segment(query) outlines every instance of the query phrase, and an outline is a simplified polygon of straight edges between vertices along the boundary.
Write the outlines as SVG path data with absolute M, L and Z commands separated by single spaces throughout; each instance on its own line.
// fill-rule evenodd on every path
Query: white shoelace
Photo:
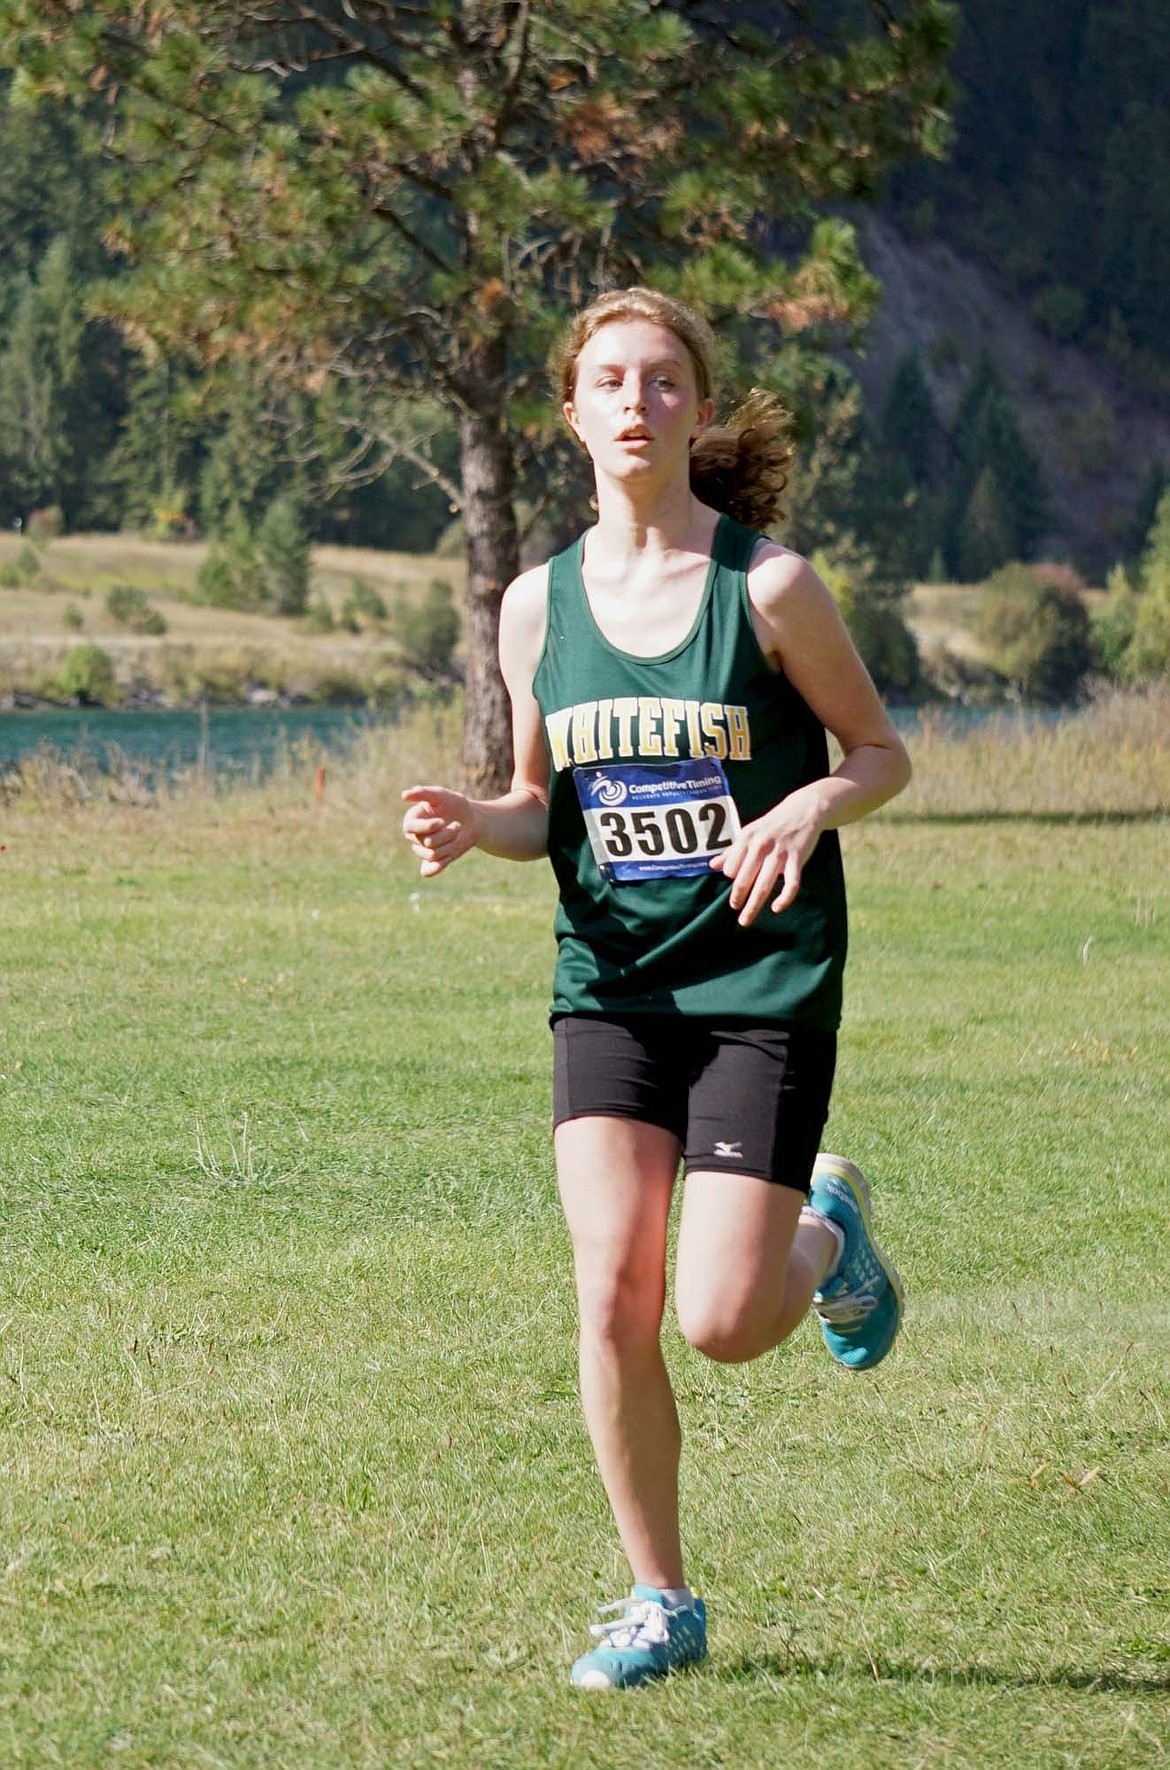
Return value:
M 822 1320 L 836 1327 L 847 1327 L 859 1324 L 877 1307 L 878 1298 L 867 1292 L 856 1292 L 837 1298 L 832 1298 L 817 1302 L 815 1306 L 818 1314 Z
M 605 1645 L 620 1649 L 645 1648 L 667 1644 L 669 1640 L 667 1614 L 662 1604 L 632 1596 L 599 1606 L 599 1613 L 619 1610 L 622 1614 L 607 1622 L 589 1625 L 593 1636 L 605 1641 Z

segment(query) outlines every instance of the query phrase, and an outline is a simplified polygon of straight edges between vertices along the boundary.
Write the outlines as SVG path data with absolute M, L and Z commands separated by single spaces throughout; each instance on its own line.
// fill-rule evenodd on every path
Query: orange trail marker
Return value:
M 316 768 L 315 787 L 315 799 L 318 806 L 323 802 L 326 777 L 326 766 L 322 764 Z

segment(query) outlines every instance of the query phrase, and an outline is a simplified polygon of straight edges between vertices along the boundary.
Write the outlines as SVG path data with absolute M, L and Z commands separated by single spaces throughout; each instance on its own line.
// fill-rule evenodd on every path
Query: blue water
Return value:
M 198 710 L 146 710 L 124 711 L 93 709 L 0 712 L 0 773 L 36 750 L 47 750 L 62 759 L 85 762 L 104 771 L 120 772 L 128 765 L 148 775 L 172 776 L 201 765 L 218 777 L 260 778 L 277 766 L 293 746 L 306 742 L 333 752 L 346 748 L 363 729 L 386 720 L 386 715 L 337 708 L 317 707 L 247 709 L 233 707 Z
M 200 710 L 138 710 L 70 709 L 0 712 L 0 774 L 38 748 L 69 761 L 83 760 L 104 771 L 121 772 L 127 765 L 148 776 L 172 776 L 201 765 L 218 778 L 261 778 L 280 763 L 292 747 L 305 742 L 335 753 L 347 747 L 364 728 L 387 721 L 390 715 L 337 708 L 310 707 L 254 709 L 231 707 Z M 1067 716 L 1053 709 L 931 707 L 925 716 L 947 728 L 962 730 L 992 717 L 1038 721 Z M 912 734 L 922 714 L 916 708 L 893 709 L 893 720 L 903 734 Z

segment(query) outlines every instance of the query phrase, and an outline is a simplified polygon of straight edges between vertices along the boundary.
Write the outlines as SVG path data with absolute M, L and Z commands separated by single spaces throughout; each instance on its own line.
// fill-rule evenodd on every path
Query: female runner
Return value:
M 870 1368 L 887 1354 L 901 1322 L 899 1277 L 872 1238 L 867 1184 L 851 1162 L 817 1154 L 832 1082 L 847 928 L 837 828 L 872 811 L 907 785 L 910 762 L 824 585 L 804 559 L 756 531 L 775 516 L 788 456 L 783 410 L 756 393 L 726 428 L 714 430 L 714 340 L 703 319 L 679 302 L 643 288 L 607 293 L 578 316 L 562 352 L 563 413 L 595 467 L 597 521 L 572 548 L 514 580 L 502 603 L 499 655 L 513 710 L 515 770 L 511 791 L 485 802 L 433 784 L 408 788 L 403 830 L 428 878 L 474 847 L 518 861 L 549 854 L 560 887 L 553 1013 L 555 1150 L 560 1194 L 572 1240 L 580 1313 L 580 1391 L 595 1456 L 636 1583 L 570 1674 L 585 1689 L 638 1685 L 705 1656 L 706 1612 L 685 1581 L 678 1516 L 679 1419 L 660 1347 L 669 1209 L 681 1156 L 685 1175 L 674 1285 L 678 1323 L 692 1345 L 717 1361 L 750 1361 L 778 1345 L 815 1304 L 829 1352 L 847 1368 Z M 825 727 L 840 741 L 844 760 L 829 773 Z

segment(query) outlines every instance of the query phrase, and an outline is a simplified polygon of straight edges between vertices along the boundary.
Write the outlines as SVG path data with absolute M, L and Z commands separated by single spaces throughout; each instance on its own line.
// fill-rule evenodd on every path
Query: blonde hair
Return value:
M 785 515 L 779 505 L 792 459 L 792 417 L 777 396 L 755 387 L 722 424 L 708 426 L 692 443 L 690 458 L 691 488 L 699 498 L 749 527 L 762 530 Z M 573 402 L 578 360 L 586 344 L 603 326 L 623 320 L 644 319 L 668 328 L 682 341 L 692 361 L 700 401 L 718 396 L 718 357 L 714 334 L 703 316 L 679 300 L 642 286 L 606 292 L 574 317 L 555 359 L 563 403 Z

